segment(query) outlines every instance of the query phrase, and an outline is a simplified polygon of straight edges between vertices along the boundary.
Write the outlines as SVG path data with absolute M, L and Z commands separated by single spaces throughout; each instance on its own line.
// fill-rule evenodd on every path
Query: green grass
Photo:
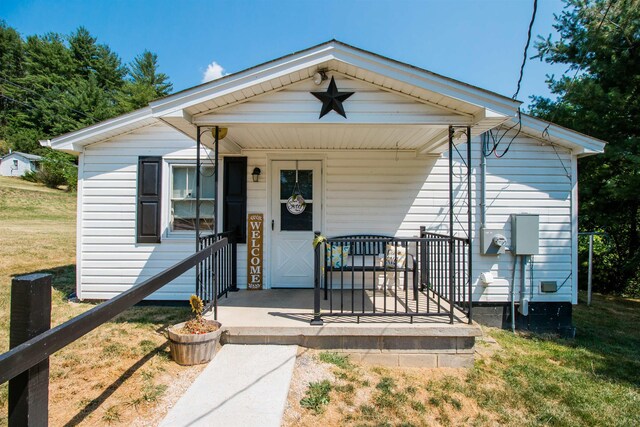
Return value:
M 325 406 L 329 404 L 330 400 L 329 394 L 332 388 L 331 383 L 327 380 L 323 380 L 325 381 L 310 383 L 305 396 L 300 402 L 302 407 L 313 411 L 314 413 L 319 414 L 323 412 Z
M 332 364 L 342 369 L 349 370 L 355 366 L 349 361 L 348 355 L 342 355 L 338 353 L 334 352 L 323 352 L 319 354 L 319 359 L 323 362 L 327 363 Z

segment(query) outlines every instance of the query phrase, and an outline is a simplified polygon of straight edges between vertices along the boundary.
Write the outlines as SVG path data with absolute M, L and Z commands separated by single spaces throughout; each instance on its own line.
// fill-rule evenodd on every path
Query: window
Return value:
M 188 231 L 195 230 L 196 218 L 196 166 L 173 165 L 171 169 L 171 199 L 170 206 L 171 210 L 170 227 L 170 231 Z M 201 167 L 200 231 L 213 230 L 214 218 L 214 168 L 209 166 Z
M 19 160 L 15 159 L 14 158 L 13 163 L 14 168 L 18 168 L 18 161 Z

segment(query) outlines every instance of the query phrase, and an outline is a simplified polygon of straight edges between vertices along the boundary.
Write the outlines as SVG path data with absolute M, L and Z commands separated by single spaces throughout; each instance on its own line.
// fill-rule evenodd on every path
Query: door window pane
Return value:
M 313 199 L 313 170 L 298 170 L 298 184 L 301 194 L 304 199 Z M 280 193 L 280 199 L 288 199 L 292 194 L 295 186 L 296 170 L 281 170 L 280 177 L 281 184 Z
M 298 215 L 293 215 L 287 210 L 286 203 L 281 203 L 281 231 L 312 231 L 313 227 L 313 203 L 307 203 L 304 212 Z

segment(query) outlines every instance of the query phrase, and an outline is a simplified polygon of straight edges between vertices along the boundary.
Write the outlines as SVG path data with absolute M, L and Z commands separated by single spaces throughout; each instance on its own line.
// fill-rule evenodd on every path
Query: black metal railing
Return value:
M 12 290 L 11 350 L 0 355 L 0 384 L 9 381 L 9 401 L 19 402 L 15 404 L 10 403 L 9 425 L 46 425 L 47 416 L 48 358 L 54 353 L 70 344 L 136 304 L 183 274 L 195 267 L 199 269 L 202 264 L 214 259 L 215 255 L 229 246 L 229 240 L 223 236 L 173 266 L 83 313 L 49 330 L 50 319 L 44 319 L 42 313 L 50 313 L 51 295 L 40 297 L 23 286 L 30 286 L 42 279 L 39 274 L 34 280 L 29 275 L 14 279 Z M 50 274 L 47 283 L 39 283 L 34 289 L 44 295 L 43 289 L 50 289 Z M 35 333 L 33 327 L 34 320 L 41 325 Z M 26 338 L 14 340 L 14 336 Z
M 420 252 L 421 276 L 421 284 L 432 291 L 440 303 L 441 299 L 463 312 L 470 320 L 472 312 L 472 285 L 470 278 L 471 264 L 469 246 L 469 240 L 465 238 L 454 237 L 436 233 L 428 232 L 422 226 L 420 236 L 425 239 L 425 244 Z
M 229 291 L 237 291 L 237 245 L 234 233 L 230 232 L 223 232 L 223 233 L 204 235 L 199 238 L 199 248 L 202 249 L 226 238 L 227 243 L 198 266 L 196 272 L 196 293 L 203 301 L 205 305 L 205 311 L 214 310 L 214 318 L 217 318 L 217 299 L 223 296 L 227 297 Z
M 471 290 L 469 278 L 468 240 L 460 238 L 425 232 L 422 227 L 419 238 L 403 238 L 372 235 L 344 236 L 326 239 L 315 246 L 314 315 L 313 324 L 322 324 L 323 316 L 355 316 L 358 322 L 364 316 L 408 316 L 411 322 L 418 316 L 445 316 L 451 324 L 459 314 L 471 316 Z

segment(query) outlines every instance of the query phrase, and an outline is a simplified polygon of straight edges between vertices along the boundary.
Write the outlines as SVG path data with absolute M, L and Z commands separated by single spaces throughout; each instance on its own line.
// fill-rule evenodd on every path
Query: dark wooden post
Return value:
M 51 315 L 51 274 L 31 274 L 14 278 L 11 287 L 10 348 L 13 348 L 38 335 L 50 329 Z M 29 426 L 47 426 L 48 420 L 49 358 L 9 380 L 8 412 L 9 418 L 8 427 Z
M 314 240 L 318 244 L 314 248 L 314 301 L 313 318 L 310 323 L 312 325 L 323 325 L 323 321 L 321 317 L 321 266 L 320 261 L 321 251 L 323 247 L 322 243 L 317 241 L 320 234 L 320 232 L 316 231 L 314 234 Z

